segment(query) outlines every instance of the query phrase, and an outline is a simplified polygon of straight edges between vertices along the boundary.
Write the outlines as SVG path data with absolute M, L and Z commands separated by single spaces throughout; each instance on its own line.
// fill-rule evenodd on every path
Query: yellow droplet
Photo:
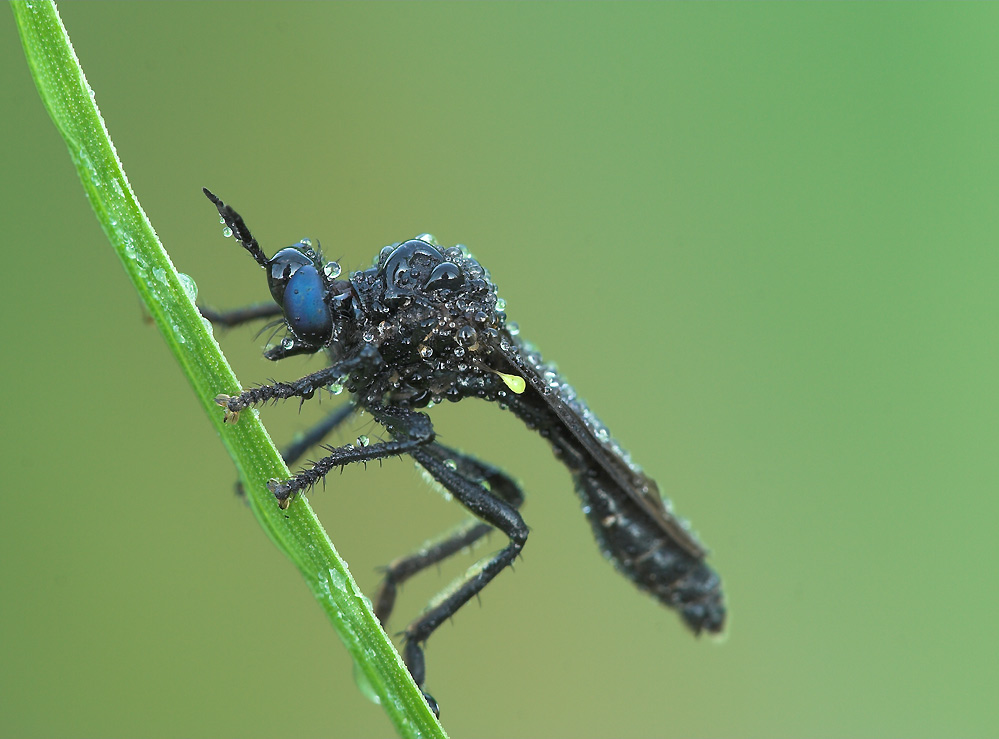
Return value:
M 509 389 L 516 394 L 522 394 L 526 388 L 526 382 L 524 378 L 520 376 L 500 372 L 496 372 L 502 379 Z

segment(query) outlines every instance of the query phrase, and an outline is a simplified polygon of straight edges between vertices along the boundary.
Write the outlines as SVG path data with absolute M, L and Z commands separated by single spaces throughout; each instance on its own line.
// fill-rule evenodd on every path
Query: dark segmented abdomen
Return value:
M 642 589 L 651 593 L 664 604 L 679 611 L 684 621 L 696 633 L 721 631 L 724 624 L 725 610 L 722 599 L 720 578 L 706 563 L 703 558 L 694 557 L 674 542 L 650 516 L 621 491 L 613 489 L 616 483 L 599 469 L 572 470 L 576 489 L 582 500 L 584 510 L 603 554 L 626 576 Z

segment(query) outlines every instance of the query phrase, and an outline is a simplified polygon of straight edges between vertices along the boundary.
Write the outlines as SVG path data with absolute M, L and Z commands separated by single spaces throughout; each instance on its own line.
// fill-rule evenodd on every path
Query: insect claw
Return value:
M 224 408 L 224 413 L 223 422 L 234 424 L 238 421 L 239 415 L 239 410 L 231 410 L 228 406 L 229 401 L 233 399 L 230 395 L 220 394 L 214 399 L 216 403 Z
M 294 496 L 294 491 L 288 481 L 284 481 L 274 478 L 267 482 L 267 489 L 278 499 L 279 506 L 282 510 L 288 508 Z

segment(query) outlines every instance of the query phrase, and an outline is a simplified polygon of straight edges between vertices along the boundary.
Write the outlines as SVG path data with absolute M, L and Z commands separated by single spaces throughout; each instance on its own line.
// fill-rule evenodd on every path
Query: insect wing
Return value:
M 596 418 L 573 393 L 568 397 L 562 389 L 569 387 L 549 365 L 545 365 L 539 354 L 524 347 L 512 338 L 501 342 L 500 352 L 532 390 L 536 392 L 591 457 L 661 528 L 663 532 L 693 557 L 702 558 L 708 553 L 683 523 L 668 511 L 656 483 L 623 456 L 624 452 L 616 445 Z

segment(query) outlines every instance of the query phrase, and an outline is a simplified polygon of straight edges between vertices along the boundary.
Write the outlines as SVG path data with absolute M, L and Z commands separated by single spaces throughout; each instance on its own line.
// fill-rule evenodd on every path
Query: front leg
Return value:
M 384 362 L 373 347 L 355 357 L 341 361 L 290 383 L 278 382 L 244 391 L 236 396 L 221 394 L 215 397 L 215 402 L 225 409 L 225 422 L 232 423 L 238 421 L 239 413 L 245 408 L 271 400 L 287 399 L 293 397 L 309 399 L 320 389 L 340 381 L 352 372 L 371 372 Z
M 213 308 L 199 304 L 198 308 L 204 318 L 210 321 L 213 325 L 228 328 L 236 327 L 258 319 L 278 317 L 282 315 L 282 310 L 280 306 L 273 302 L 254 304 L 240 308 L 223 311 L 218 311 Z

